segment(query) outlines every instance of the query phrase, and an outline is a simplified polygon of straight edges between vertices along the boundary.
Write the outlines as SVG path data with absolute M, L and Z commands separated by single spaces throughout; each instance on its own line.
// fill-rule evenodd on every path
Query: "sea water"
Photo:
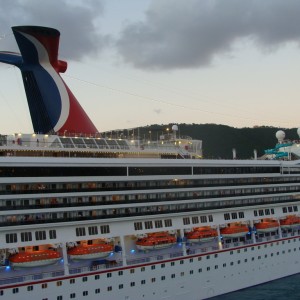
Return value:
M 239 291 L 216 297 L 210 299 L 214 300 L 278 300 L 276 299 L 285 300 L 300 300 L 300 274 L 295 275 L 280 279 L 267 283 L 245 289 Z

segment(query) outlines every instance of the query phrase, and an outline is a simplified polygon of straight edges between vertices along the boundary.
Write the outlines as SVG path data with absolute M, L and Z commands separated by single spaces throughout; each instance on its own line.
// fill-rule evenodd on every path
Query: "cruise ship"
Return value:
M 282 131 L 277 134 L 278 144 L 274 149 L 267 150 L 263 157 L 246 160 L 207 160 L 202 158 L 202 141 L 180 136 L 177 125 L 173 125 L 172 130 L 155 141 L 146 141 L 137 136 L 122 138 L 115 136 L 108 137 L 100 133 L 63 80 L 60 74 L 67 70 L 67 63 L 58 59 L 58 52 L 60 33 L 56 29 L 36 26 L 17 26 L 12 28 L 21 53 L 0 52 L 0 62 L 17 66 L 21 71 L 34 130 L 32 134 L 18 133 L 0 136 L 0 299 L 18 300 L 29 299 L 42 300 L 95 299 L 110 300 L 206 299 L 294 274 L 300 272 L 300 174 L 299 145 L 297 141 L 287 142 Z

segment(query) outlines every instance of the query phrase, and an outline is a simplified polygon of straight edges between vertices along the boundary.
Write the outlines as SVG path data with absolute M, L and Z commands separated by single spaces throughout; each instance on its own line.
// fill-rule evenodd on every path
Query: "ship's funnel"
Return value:
M 0 62 L 14 65 L 18 67 L 21 71 L 25 89 L 33 126 L 35 133 L 63 133 L 67 132 L 71 134 L 79 133 L 84 134 L 96 134 L 98 131 L 59 74 L 66 71 L 67 67 L 67 63 L 58 59 L 58 51 L 60 34 L 58 30 L 51 28 L 35 26 L 18 26 L 12 28 L 15 37 L 20 50 L 21 54 L 9 52 L 0 52 Z

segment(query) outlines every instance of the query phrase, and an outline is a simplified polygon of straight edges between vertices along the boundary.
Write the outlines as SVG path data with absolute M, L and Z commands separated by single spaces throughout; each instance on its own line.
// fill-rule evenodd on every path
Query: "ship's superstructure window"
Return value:
M 27 289 L 27 291 L 32 291 L 33 290 L 33 286 L 28 286 Z
M 98 289 L 95 289 L 95 294 L 99 294 L 100 292 L 100 288 L 96 288 Z
M 194 216 L 193 218 L 192 216 L 192 223 L 194 224 L 198 224 L 199 222 L 199 217 L 198 216 Z
M 110 230 L 109 225 L 101 225 L 100 228 L 101 234 L 106 234 L 110 233 Z
M 98 230 L 97 226 L 92 226 L 88 227 L 89 236 L 90 235 L 97 235 L 98 234 Z
M 36 240 L 46 240 L 46 232 L 44 231 L 37 231 L 36 230 L 35 235 Z
M 57 238 L 56 231 L 57 230 L 49 230 L 49 238 L 52 239 L 56 239 Z
M 137 230 L 142 230 L 143 229 L 143 225 L 142 222 L 134 222 L 134 229 Z
M 19 288 L 13 288 L 12 292 L 14 293 L 12 294 L 15 294 L 19 292 Z
M 70 296 L 71 300 L 72 299 L 76 298 L 76 294 L 75 293 L 71 293 Z
M 163 226 L 162 220 L 156 220 L 155 223 L 155 228 L 162 228 Z
M 17 241 L 17 234 L 15 233 L 9 233 L 11 234 L 6 234 L 6 243 L 16 243 Z
M 85 236 L 86 234 L 85 227 L 80 227 L 76 228 L 76 236 Z
M 152 229 L 153 228 L 153 224 L 152 221 L 146 221 L 144 222 L 145 224 L 145 229 Z
M 83 291 L 83 296 L 88 296 L 88 291 Z
M 170 219 L 166 219 L 165 221 L 164 219 L 165 225 L 165 227 L 172 227 L 172 220 Z
M 23 242 L 32 241 L 32 232 L 21 232 L 21 241 Z
M 185 225 L 189 225 L 190 223 L 190 218 L 188 217 L 184 217 L 183 220 L 183 224 Z

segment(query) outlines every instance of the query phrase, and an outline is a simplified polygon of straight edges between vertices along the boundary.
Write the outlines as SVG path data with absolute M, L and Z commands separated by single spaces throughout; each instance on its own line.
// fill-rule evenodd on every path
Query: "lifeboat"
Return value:
M 195 228 L 191 231 L 186 234 L 186 237 L 189 242 L 194 243 L 211 241 L 217 237 L 217 230 L 212 228 L 208 226 L 203 226 L 205 227 L 199 227 Z
M 220 229 L 220 232 L 223 238 L 233 238 L 242 237 L 246 235 L 249 231 L 248 226 L 244 224 L 238 223 L 229 223 L 227 227 L 223 228 Z
M 288 216 L 284 219 L 280 220 L 280 225 L 282 229 L 289 229 L 294 228 L 300 226 L 300 217 L 293 215 L 292 216 Z
M 147 237 L 141 238 L 136 241 L 136 245 L 139 250 L 155 250 L 159 249 L 168 248 L 176 244 L 176 237 L 175 237 L 167 232 L 158 232 L 156 233 L 151 233 L 147 234 Z
M 58 251 L 50 250 L 39 250 L 37 251 L 30 251 L 32 252 L 27 251 L 19 253 L 12 254 L 8 259 L 12 267 L 23 268 L 33 267 L 44 266 L 54 264 L 59 261 L 62 257 L 60 253 Z
M 101 243 L 88 245 L 84 245 L 80 244 L 68 250 L 67 252 L 71 259 L 76 260 L 84 260 L 93 259 L 104 258 L 110 255 L 113 251 L 113 245 L 111 244 L 106 243 Z
M 279 225 L 278 221 L 273 219 L 265 219 L 260 222 L 261 223 L 256 223 L 255 226 L 257 232 L 259 233 L 263 233 L 270 232 L 274 231 L 278 229 Z

